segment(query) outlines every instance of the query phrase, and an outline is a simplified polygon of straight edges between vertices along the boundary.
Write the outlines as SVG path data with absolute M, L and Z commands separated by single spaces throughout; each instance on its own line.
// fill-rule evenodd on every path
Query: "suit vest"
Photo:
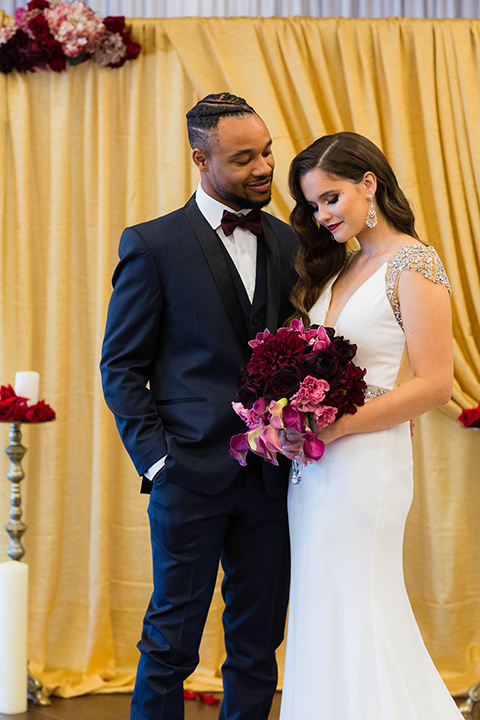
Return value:
M 239 273 L 224 244 L 220 238 L 218 238 L 228 266 L 231 278 L 239 299 L 248 331 L 249 338 L 254 339 L 257 333 L 262 331 L 266 328 L 267 318 L 267 267 L 265 247 L 262 235 L 257 240 L 256 269 L 256 280 L 253 300 L 251 303 Z

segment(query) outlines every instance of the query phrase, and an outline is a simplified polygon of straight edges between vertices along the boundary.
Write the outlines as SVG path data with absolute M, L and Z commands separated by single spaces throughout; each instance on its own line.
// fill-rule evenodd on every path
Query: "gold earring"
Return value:
M 370 204 L 368 210 L 367 216 L 365 221 L 367 226 L 370 228 L 376 227 L 378 220 L 373 201 L 373 197 L 371 193 L 366 196 L 370 200 Z

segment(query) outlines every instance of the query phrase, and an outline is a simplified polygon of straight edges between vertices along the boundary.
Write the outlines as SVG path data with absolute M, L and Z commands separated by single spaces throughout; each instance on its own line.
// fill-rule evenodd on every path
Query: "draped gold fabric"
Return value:
M 346 129 L 366 134 L 385 151 L 414 207 L 421 237 L 437 246 L 453 286 L 456 383 L 451 404 L 418 420 L 415 439 L 416 493 L 407 528 L 405 551 L 406 582 L 425 641 L 451 691 L 461 691 L 480 678 L 480 432 L 464 429 L 456 419 L 461 407 L 475 407 L 480 398 L 480 252 L 480 21 L 458 20 L 260 18 L 129 20 L 134 39 L 143 45 L 139 59 L 113 71 L 88 62 L 62 73 L 11 74 L 0 78 L 0 383 L 13 383 L 15 370 L 34 369 L 41 374 L 40 395 L 57 410 L 55 423 L 23 427 L 25 479 L 22 483 L 24 518 L 29 527 L 23 539 L 30 568 L 29 653 L 31 667 L 50 690 L 63 696 L 131 688 L 138 656 L 135 646 L 150 593 L 151 567 L 146 497 L 138 495 L 139 481 L 117 435 L 114 422 L 102 399 L 98 366 L 112 271 L 116 263 L 118 241 L 122 228 L 172 210 L 186 201 L 199 181 L 188 150 L 184 115 L 203 94 L 227 90 L 245 97 L 269 124 L 277 163 L 272 212 L 286 220 L 291 207 L 286 178 L 291 157 L 320 135 Z M 219 689 L 223 656 L 220 591 L 217 587 L 201 651 L 201 663 L 189 686 L 198 689 Z M 0 517 L 8 522 L 9 492 L 4 455 L 0 488 Z M 8 444 L 8 425 L 3 424 L 4 446 Z

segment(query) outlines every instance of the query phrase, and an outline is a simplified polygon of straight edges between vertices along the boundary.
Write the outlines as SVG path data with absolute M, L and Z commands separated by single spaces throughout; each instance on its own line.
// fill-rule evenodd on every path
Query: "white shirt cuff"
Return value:
M 152 480 L 155 475 L 163 468 L 167 456 L 165 455 L 150 467 L 144 474 L 147 479 Z

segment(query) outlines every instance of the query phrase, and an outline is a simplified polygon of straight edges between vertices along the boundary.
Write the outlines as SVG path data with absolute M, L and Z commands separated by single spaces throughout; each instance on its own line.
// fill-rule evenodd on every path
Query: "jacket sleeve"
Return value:
M 147 245 L 135 228 L 127 228 L 122 235 L 119 248 L 120 260 L 113 274 L 113 290 L 109 305 L 100 366 L 105 399 L 108 406 L 115 416 L 116 424 L 124 445 L 140 475 L 167 452 L 164 430 L 157 409 L 155 399 L 147 386 L 150 379 L 158 346 L 163 300 L 161 281 L 154 259 Z

